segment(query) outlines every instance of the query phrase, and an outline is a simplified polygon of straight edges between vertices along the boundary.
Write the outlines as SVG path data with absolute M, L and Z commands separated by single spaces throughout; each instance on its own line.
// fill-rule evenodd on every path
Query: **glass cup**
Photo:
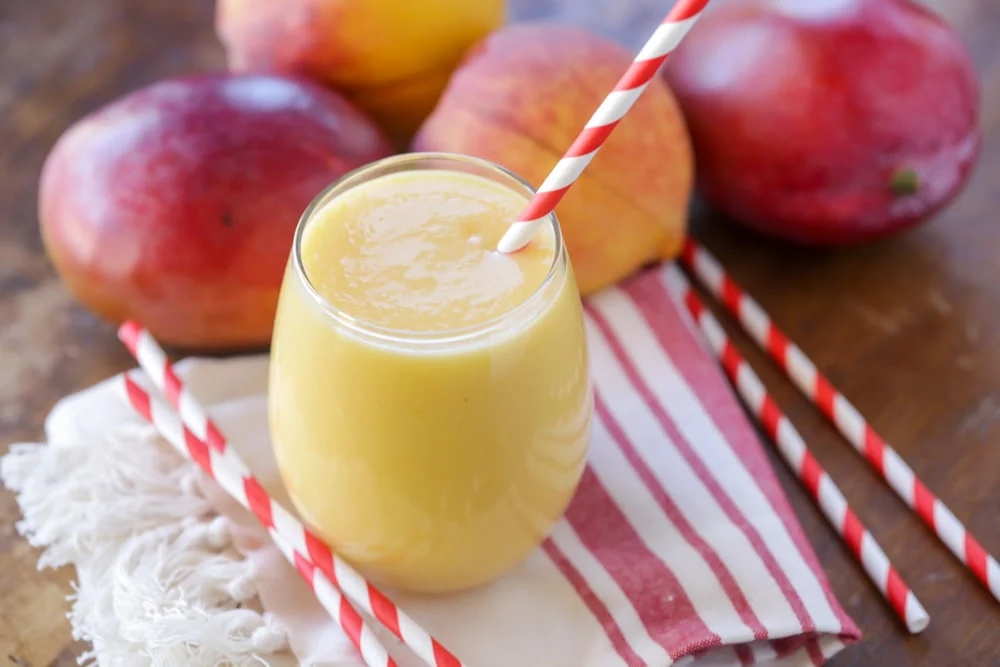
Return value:
M 381 160 L 350 173 L 322 192 L 305 211 L 298 226 L 280 297 L 272 345 L 269 394 L 270 424 L 275 455 L 287 490 L 301 516 L 335 550 L 378 584 L 414 592 L 447 592 L 484 584 L 512 568 L 540 543 L 564 511 L 580 481 L 588 449 L 592 402 L 581 305 L 571 265 L 554 214 L 547 221 L 555 240 L 554 258 L 542 285 L 518 306 L 480 325 L 444 332 L 395 331 L 353 318 L 322 297 L 311 284 L 301 259 L 304 232 L 324 206 L 357 185 L 400 171 L 438 172 L 457 171 L 483 176 L 529 198 L 533 191 L 525 182 L 492 162 L 451 154 L 408 154 Z

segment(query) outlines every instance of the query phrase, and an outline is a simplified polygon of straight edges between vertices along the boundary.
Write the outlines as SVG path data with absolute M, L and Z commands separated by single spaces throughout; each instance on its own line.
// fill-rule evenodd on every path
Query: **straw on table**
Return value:
M 304 555 L 297 550 L 271 525 L 265 524 L 273 540 L 288 561 L 294 566 L 310 587 L 323 607 L 342 628 L 359 652 L 368 667 L 397 667 L 395 662 L 359 614 L 330 582 L 326 575 L 318 571 Z M 234 488 L 232 479 L 221 479 L 212 473 L 219 467 L 214 465 L 206 444 L 184 428 L 176 414 L 164 403 L 147 392 L 128 372 L 122 375 L 124 392 L 130 405 L 144 418 L 179 452 L 198 463 L 208 473 L 217 479 L 231 495 L 252 511 L 254 502 L 251 498 L 262 490 L 256 482 L 245 478 L 239 488 Z
M 587 123 L 584 128 L 544 181 L 517 220 L 507 231 L 498 244 L 498 250 L 503 253 L 515 252 L 528 243 L 571 186 L 591 161 L 617 125 L 634 104 L 670 55 L 702 14 L 709 0 L 678 0 L 666 17 L 637 55 L 633 62 Z
M 928 626 L 930 619 L 925 609 L 895 569 L 875 539 L 848 504 L 842 493 L 809 450 L 803 438 L 767 392 L 758 376 L 732 345 L 718 321 L 704 306 L 676 265 L 669 265 L 664 274 L 664 283 L 674 296 L 685 304 L 745 404 L 774 442 L 783 459 L 815 500 L 829 522 L 843 539 L 872 581 L 912 633 L 919 633 Z
M 899 454 L 880 436 L 863 416 L 800 349 L 773 322 L 756 300 L 751 297 L 727 274 L 719 263 L 704 247 L 689 238 L 681 258 L 703 286 L 718 299 L 754 340 L 785 373 L 798 388 L 833 424 L 858 453 L 862 455 L 895 492 L 924 522 L 959 560 L 983 583 L 996 599 L 1000 601 L 1000 565 L 939 498 L 931 492 Z
M 308 529 L 289 511 L 270 497 L 198 402 L 186 389 L 175 373 L 164 351 L 147 331 L 135 322 L 127 322 L 118 329 L 120 338 L 158 389 L 162 391 L 180 414 L 186 445 L 185 453 L 193 459 L 231 495 L 254 513 L 267 528 L 294 548 L 299 568 L 318 569 L 325 578 L 389 630 L 427 664 L 433 667 L 463 667 L 463 663 L 410 617 L 329 548 L 321 539 Z

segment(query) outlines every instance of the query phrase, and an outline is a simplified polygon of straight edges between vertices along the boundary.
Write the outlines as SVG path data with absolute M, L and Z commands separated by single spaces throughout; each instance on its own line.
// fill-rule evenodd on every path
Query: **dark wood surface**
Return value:
M 933 4 L 959 29 L 973 53 L 982 82 L 984 150 L 969 187 L 947 211 L 919 230 L 887 242 L 844 252 L 804 252 L 756 239 L 702 213 L 696 219 L 697 233 L 896 447 L 918 473 L 994 553 L 1000 553 L 1000 225 L 1000 4 L 995 0 L 933 0 Z M 221 50 L 212 32 L 212 3 L 205 0 L 0 1 L 0 452 L 12 441 L 39 439 L 43 418 L 55 400 L 129 366 L 131 361 L 116 341 L 112 327 L 93 318 L 65 293 L 42 252 L 36 217 L 37 178 L 46 153 L 64 129 L 77 118 L 125 92 L 168 75 L 222 66 Z M 870 665 L 1000 665 L 1000 607 L 759 354 L 745 344 L 741 346 L 934 617 L 923 636 L 909 638 L 802 491 L 778 463 L 780 477 L 842 603 L 863 629 L 865 640 L 832 661 L 835 667 Z M 72 665 L 80 647 L 73 644 L 64 614 L 71 572 L 36 572 L 37 553 L 17 537 L 12 524 L 19 517 L 12 495 L 0 490 L 0 665 Z M 571 4 L 574 20 L 599 26 L 608 12 L 621 18 L 618 37 L 634 46 L 662 3 L 623 13 L 624 0 L 595 0 Z M 549 13 L 558 2 L 518 0 L 521 15 Z

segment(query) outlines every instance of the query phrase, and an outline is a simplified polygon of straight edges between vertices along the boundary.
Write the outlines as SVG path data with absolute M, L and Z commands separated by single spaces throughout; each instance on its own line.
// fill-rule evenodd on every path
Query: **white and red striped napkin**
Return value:
M 686 315 L 668 296 L 659 267 L 587 301 L 587 327 L 597 402 L 590 461 L 575 499 L 549 539 L 519 567 L 489 587 L 440 598 L 393 595 L 398 604 L 471 667 L 661 667 L 688 661 L 700 665 L 818 665 L 859 637 L 858 630 L 836 600 L 744 414 Z M 249 514 L 224 499 L 221 490 L 209 489 L 209 500 L 240 526 L 238 542 L 257 565 L 259 601 L 289 629 L 290 645 L 300 665 L 363 666 L 340 629 L 326 617 L 294 570 L 283 562 Z M 190 359 L 177 366 L 193 393 L 209 405 L 214 417 L 260 479 L 278 499 L 286 498 L 271 458 L 266 423 L 266 357 L 221 360 Z M 96 420 L 95 390 L 71 398 L 60 419 Z M 414 667 L 420 663 L 386 631 L 378 634 L 402 667 Z M 110 397 L 111 385 L 98 387 Z

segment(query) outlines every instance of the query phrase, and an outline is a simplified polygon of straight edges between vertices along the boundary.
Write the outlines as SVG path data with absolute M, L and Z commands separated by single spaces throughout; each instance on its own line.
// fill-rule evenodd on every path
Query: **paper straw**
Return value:
M 507 231 L 498 244 L 498 251 L 502 253 L 514 252 L 525 246 L 541 227 L 545 219 L 555 208 L 571 185 L 576 181 L 618 124 L 649 84 L 671 52 L 675 49 L 703 12 L 709 0 L 679 0 L 640 51 L 630 66 L 587 123 L 582 131 L 544 181 L 517 220 Z
M 291 545 L 299 561 L 295 564 L 300 568 L 316 569 L 340 591 L 376 619 L 427 664 L 433 667 L 464 667 L 463 663 L 375 587 L 368 582 L 350 565 L 333 552 L 319 537 L 309 530 L 289 511 L 270 497 L 220 431 L 197 400 L 188 392 L 175 373 L 163 350 L 148 332 L 135 322 L 127 322 L 119 328 L 119 337 L 157 388 L 161 390 L 180 415 L 186 444 L 184 453 L 194 460 L 228 492 L 252 512 L 269 530 Z
M 844 496 L 810 451 L 802 437 L 765 389 L 760 379 L 731 343 L 718 321 L 703 305 L 680 270 L 674 265 L 668 265 L 663 274 L 663 282 L 676 299 L 685 304 L 744 403 L 773 441 L 786 464 L 793 471 L 816 502 L 827 519 L 860 563 L 869 577 L 912 634 L 920 633 L 928 626 L 930 619 L 925 609 L 895 569 L 878 543 L 848 504 Z
M 179 452 L 200 465 L 204 471 L 217 480 L 236 500 L 255 513 L 253 495 L 262 491 L 256 481 L 245 476 L 239 484 L 229 478 L 221 478 L 215 473 L 226 464 L 214 455 L 214 451 L 183 427 L 177 415 L 163 402 L 146 392 L 128 372 L 122 375 L 124 392 L 131 406 L 156 429 Z M 314 565 L 276 530 L 273 524 L 264 524 L 281 553 L 296 569 L 314 592 L 322 606 L 344 631 L 359 652 L 368 667 L 397 667 L 395 662 L 358 613 L 330 582 L 326 575 L 316 569 Z
M 708 251 L 692 240 L 688 240 L 681 259 L 708 291 L 712 293 L 737 320 L 743 328 L 785 373 L 798 388 L 836 427 L 857 452 L 863 456 L 893 490 L 924 522 L 959 560 L 983 583 L 996 599 L 1000 601 L 1000 566 L 943 502 L 934 495 L 896 451 L 874 429 L 862 415 L 816 366 L 771 320 L 762 307 L 735 282 Z

